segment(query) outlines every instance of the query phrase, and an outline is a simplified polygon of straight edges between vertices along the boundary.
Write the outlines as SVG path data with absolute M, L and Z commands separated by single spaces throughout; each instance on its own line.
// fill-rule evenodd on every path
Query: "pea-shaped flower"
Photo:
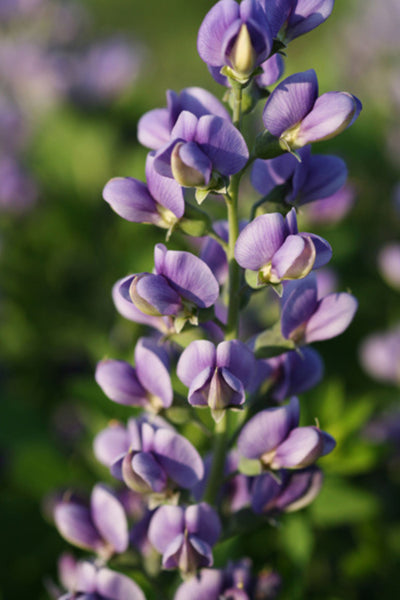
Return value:
M 163 555 L 162 566 L 166 569 L 179 569 L 184 573 L 193 573 L 201 567 L 207 567 L 213 565 L 212 547 L 219 538 L 221 531 L 221 525 L 217 513 L 205 502 L 185 508 L 178 506 L 163 506 L 158 509 L 152 518 L 149 529 L 149 539 L 156 549 Z
M 318 295 L 317 281 L 314 274 L 310 274 L 307 278 L 297 282 L 290 282 L 286 285 L 282 299 L 281 322 L 282 335 L 287 339 L 291 339 L 298 345 L 329 339 L 338 335 L 345 331 L 353 319 L 358 306 L 357 300 L 350 293 L 332 293 L 320 299 Z
M 167 352 L 151 338 L 139 338 L 135 348 L 135 368 L 125 361 L 109 359 L 99 362 L 96 369 L 95 379 L 106 395 L 112 400 L 120 404 L 131 406 L 141 406 L 154 411 L 169 407 L 172 403 L 173 393 L 169 372 L 169 364 Z
M 170 229 L 184 215 L 185 205 L 183 191 L 180 185 L 175 181 L 167 177 L 162 177 L 153 167 L 154 157 L 149 153 L 146 163 L 146 175 L 147 185 L 139 180 L 129 177 L 117 177 L 110 180 L 106 185 L 103 191 L 103 197 L 117 214 L 123 218 L 132 222 L 153 224 L 162 228 Z
M 94 450 L 97 459 L 110 468 L 113 475 L 124 482 L 132 490 L 146 495 L 157 494 L 165 495 L 177 486 L 189 489 L 196 485 L 201 479 L 204 473 L 203 461 L 197 451 L 187 439 L 179 434 L 162 419 L 153 417 L 152 419 L 129 419 L 127 429 L 121 425 L 112 425 L 98 434 L 94 442 Z
M 333 10 L 334 0 L 259 0 L 260 4 L 264 7 L 269 20 L 271 30 L 273 37 L 277 36 L 286 43 L 312 30 L 325 21 L 330 15 Z
M 260 285 L 269 283 L 276 284 L 283 280 L 298 279 L 305 277 L 312 269 L 322 266 L 330 260 L 332 253 L 330 245 L 322 238 L 310 233 L 298 233 L 295 209 L 291 210 L 285 218 L 279 213 L 272 213 L 261 215 L 248 224 L 239 235 L 235 247 L 235 258 L 241 267 L 258 272 L 257 283 Z
M 56 505 L 54 515 L 56 525 L 61 535 L 70 543 L 81 548 L 94 551 L 101 557 L 107 560 L 115 553 L 121 553 L 127 551 L 129 540 L 127 519 L 123 506 L 111 491 L 105 485 L 99 484 L 93 488 L 89 505 L 72 498 L 63 500 Z
M 264 196 L 268 195 L 277 185 L 285 185 L 284 199 L 287 204 L 299 206 L 331 196 L 343 186 L 347 177 L 347 170 L 345 162 L 339 157 L 328 155 L 311 155 L 310 145 L 299 150 L 300 162 L 291 154 L 285 154 L 269 160 L 256 160 L 253 167 L 251 177 L 252 184 L 258 192 Z
M 170 141 L 171 132 L 181 112 L 187 111 L 193 114 L 198 118 L 206 114 L 215 115 L 225 119 L 230 120 L 229 114 L 221 102 L 206 90 L 198 87 L 190 87 L 183 89 L 179 94 L 169 89 L 166 94 L 167 98 L 167 107 L 154 109 L 144 114 L 140 119 L 138 123 L 138 138 L 141 144 L 151 149 L 156 150 L 161 148 Z
M 295 74 L 285 79 L 277 86 L 268 99 L 263 112 L 263 121 L 266 128 L 273 136 L 279 139 L 279 144 L 282 149 L 290 152 L 313 142 L 329 139 L 337 135 L 353 123 L 358 116 L 362 108 L 361 103 L 356 97 L 346 92 L 328 92 L 318 97 L 318 83 L 315 71 L 311 70 Z
M 209 406 L 216 421 L 220 420 L 228 407 L 239 407 L 245 402 L 245 390 L 250 383 L 255 363 L 253 354 L 246 345 L 237 340 L 222 342 L 216 347 L 210 341 L 200 340 L 191 343 L 183 352 L 178 362 L 177 369 L 178 376 L 189 389 L 188 399 L 189 403 L 195 406 Z
M 249 156 L 248 150 L 243 137 L 230 121 L 217 116 L 206 115 L 199 118 L 187 111 L 182 111 L 171 133 L 171 141 L 155 153 L 154 167 L 161 175 L 173 178 L 183 187 L 217 188 L 221 187 L 221 176 L 229 176 L 236 173 L 242 169 L 246 163 Z
M 320 457 L 332 451 L 335 446 L 335 440 L 327 433 L 314 426 L 299 427 L 299 403 L 297 398 L 293 397 L 289 404 L 276 408 L 267 409 L 256 414 L 243 428 L 238 439 L 238 450 L 245 458 L 259 460 L 263 468 L 276 470 L 281 468 L 296 469 L 303 468 L 312 464 Z
M 233 0 L 220 0 L 209 12 L 203 21 L 198 33 L 198 51 L 201 58 L 207 65 L 220 69 L 225 67 L 225 74 L 242 83 L 246 83 L 256 68 L 269 57 L 272 47 L 272 39 L 268 19 L 260 3 L 256 0 L 244 0 L 239 4 Z
M 87 600 L 91 599 L 102 600 L 145 600 L 145 595 L 135 582 L 131 578 L 127 576 L 104 567 L 97 567 L 93 564 L 86 561 L 77 564 L 76 583 L 70 593 L 63 595 L 59 600 Z
M 154 273 L 143 273 L 131 276 L 130 279 L 124 280 L 124 285 L 118 288 L 117 293 L 123 295 L 128 286 L 130 300 L 140 312 L 153 317 L 168 316 L 175 318 L 175 329 L 181 329 L 187 320 L 197 325 L 197 310 L 211 307 L 217 299 L 219 294 L 219 285 L 212 272 L 205 262 L 189 252 L 181 251 L 170 251 L 162 244 L 157 244 L 154 251 L 155 266 Z

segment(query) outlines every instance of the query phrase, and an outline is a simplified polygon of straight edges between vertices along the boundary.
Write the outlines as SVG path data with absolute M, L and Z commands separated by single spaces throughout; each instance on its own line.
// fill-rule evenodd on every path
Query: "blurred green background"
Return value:
M 80 0 L 93 22 L 92 36 L 100 38 L 119 32 L 137 41 L 142 65 L 139 76 L 117 100 L 103 105 L 81 105 L 64 100 L 44 113 L 25 153 L 25 162 L 41 187 L 38 201 L 30 211 L 23 215 L 0 214 L 1 253 L 0 258 L 0 388 L 2 396 L 0 435 L 0 525 L 3 555 L 0 565 L 0 599 L 47 598 L 42 581 L 48 576 L 55 577 L 56 559 L 67 546 L 44 515 L 43 498 L 52 491 L 69 486 L 86 490 L 106 475 L 90 453 L 93 436 L 112 417 L 126 418 L 130 412 L 107 401 L 92 378 L 96 362 L 105 355 L 129 359 L 140 328 L 116 315 L 109 293 L 114 282 L 125 274 L 152 269 L 152 246 L 163 239 L 163 232 L 126 222 L 113 214 L 100 195 L 110 176 L 128 175 L 144 179 L 145 150 L 136 141 L 136 122 L 145 111 L 165 104 L 165 91 L 195 85 L 206 87 L 220 97 L 224 93 L 209 75 L 196 50 L 197 27 L 213 2 L 113 0 Z M 360 301 L 359 313 L 349 330 L 337 339 L 317 345 L 327 364 L 324 382 L 303 397 L 305 420 L 319 419 L 322 427 L 338 438 L 338 449 L 321 464 L 327 476 L 321 496 L 307 510 L 285 517 L 279 529 L 269 528 L 247 538 L 246 547 L 255 549 L 259 567 L 265 561 L 283 576 L 283 599 L 345 600 L 400 597 L 398 566 L 400 558 L 400 459 L 391 445 L 372 445 L 360 434 L 369 418 L 398 403 L 398 388 L 378 384 L 363 373 L 358 362 L 358 347 L 371 331 L 387 328 L 400 319 L 399 294 L 384 283 L 376 269 L 376 252 L 386 240 L 399 239 L 400 221 L 392 206 L 393 189 L 400 177 L 396 154 L 387 141 L 395 119 L 391 100 L 388 64 L 393 65 L 393 37 L 380 31 L 387 44 L 386 52 L 373 48 L 368 59 L 365 48 L 375 42 L 365 18 L 359 18 L 365 2 L 339 0 L 330 19 L 321 27 L 289 45 L 286 74 L 314 67 L 322 90 L 347 89 L 361 98 L 365 107 L 357 124 L 336 139 L 325 143 L 316 151 L 340 154 L 346 161 L 358 195 L 354 210 L 341 223 L 315 230 L 331 242 L 341 289 L 350 289 Z M 234 541 L 219 553 L 238 558 L 244 550 Z

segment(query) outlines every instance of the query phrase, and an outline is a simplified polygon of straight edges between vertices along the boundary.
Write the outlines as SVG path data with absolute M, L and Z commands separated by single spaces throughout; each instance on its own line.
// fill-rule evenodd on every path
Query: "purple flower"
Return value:
M 310 274 L 306 279 L 286 284 L 282 300 L 281 323 L 282 335 L 287 339 L 291 339 L 298 345 L 329 339 L 338 335 L 345 331 L 353 319 L 358 306 L 357 300 L 350 293 L 332 293 L 320 299 L 318 297 L 317 282 L 314 274 Z
M 147 185 L 139 180 L 129 177 L 117 177 L 110 180 L 106 185 L 103 191 L 103 197 L 117 214 L 128 221 L 142 223 L 150 223 L 166 229 L 172 228 L 184 214 L 185 204 L 182 187 L 174 180 L 161 175 L 153 168 L 154 156 L 149 153 L 146 163 L 146 175 Z
M 237 340 L 221 342 L 216 348 L 212 342 L 204 340 L 199 340 L 191 343 L 183 352 L 178 362 L 177 373 L 182 382 L 189 388 L 188 399 L 189 403 L 195 406 L 210 406 L 214 419 L 219 420 L 223 416 L 225 408 L 234 407 L 239 407 L 245 402 L 245 390 L 250 383 L 255 363 L 253 353 L 241 342 Z
M 259 216 L 246 226 L 240 234 L 235 245 L 235 258 L 241 267 L 258 272 L 257 283 L 260 285 L 268 283 L 276 284 L 283 280 L 298 279 L 305 277 L 313 268 L 317 268 L 325 264 L 330 260 L 332 253 L 330 245 L 320 237 L 309 233 L 298 233 L 295 209 L 291 209 L 285 219 L 280 213 L 272 213 Z
M 386 245 L 379 251 L 378 258 L 378 264 L 380 272 L 385 281 L 394 288 L 400 290 L 400 243 L 393 242 Z
M 187 111 L 193 114 L 198 118 L 207 114 L 219 116 L 229 121 L 230 117 L 228 112 L 219 100 L 218 100 L 208 91 L 198 87 L 191 87 L 183 89 L 179 94 L 171 90 L 167 90 L 167 107 L 165 108 L 151 110 L 143 115 L 138 122 L 138 138 L 141 144 L 153 150 L 158 150 L 164 146 L 170 141 L 171 133 L 179 116 L 183 111 Z
M 98 567 L 86 561 L 78 564 L 76 586 L 67 594 L 63 596 L 60 600 L 141 600 L 145 600 L 145 596 L 141 590 L 133 580 L 125 575 L 113 571 L 103 567 Z
M 254 577 L 251 572 L 251 561 L 244 559 L 237 563 L 229 563 L 225 569 L 202 569 L 197 576 L 194 576 L 180 585 L 175 594 L 174 600 L 186 600 L 190 598 L 197 600 L 251 600 L 254 598 L 261 600 L 271 600 L 276 597 L 280 587 L 281 580 L 278 574 L 272 571 L 266 571 L 261 573 L 258 577 Z
M 168 569 L 178 568 L 184 573 L 193 573 L 199 568 L 213 565 L 212 548 L 221 534 L 221 525 L 217 513 L 205 502 L 185 508 L 178 506 L 163 506 L 158 509 L 152 518 L 149 529 L 149 539 L 156 549 L 163 555 L 162 564 L 163 568 Z
M 116 553 L 122 553 L 127 550 L 129 541 L 127 519 L 122 505 L 112 492 L 105 485 L 97 484 L 93 489 L 89 506 L 73 498 L 63 500 L 56 505 L 54 512 L 55 523 L 61 535 L 70 543 L 81 548 L 93 551 L 106 560 Z
M 372 377 L 380 381 L 391 383 L 396 385 L 400 385 L 400 325 L 387 332 L 381 333 L 377 333 L 367 337 L 363 342 L 360 349 L 360 357 L 362 365 L 365 370 Z
M 38 193 L 37 185 L 31 177 L 21 166 L 15 159 L 10 156 L 0 157 L 0 179 L 1 183 L 0 190 L 0 211 L 18 214 L 30 209 L 37 199 Z
M 289 404 L 276 408 L 267 409 L 256 414 L 243 428 L 238 439 L 238 448 L 241 455 L 248 459 L 260 461 L 263 468 L 276 470 L 282 468 L 297 469 L 312 465 L 319 457 L 331 452 L 335 446 L 335 440 L 327 433 L 314 426 L 299 427 L 299 403 L 297 398 L 293 397 Z
M 220 70 L 225 67 L 223 74 L 242 83 L 246 83 L 252 75 L 255 69 L 269 57 L 272 47 L 272 39 L 267 17 L 258 0 L 244 0 L 239 4 L 233 0 L 220 0 L 207 14 L 200 26 L 197 45 L 199 54 L 203 61 L 210 67 Z
M 110 426 L 97 435 L 94 442 L 94 451 L 97 459 L 110 468 L 113 475 L 119 479 L 124 481 L 130 489 L 143 494 L 159 494 L 166 496 L 172 485 L 189 489 L 196 485 L 203 476 L 204 470 L 203 462 L 197 451 L 188 440 L 174 431 L 162 418 L 140 419 L 130 419 L 126 428 L 119 424 Z
M 322 155 L 311 155 L 311 148 L 307 146 L 299 150 L 300 162 L 291 154 L 287 154 L 268 160 L 256 160 L 253 167 L 251 177 L 252 184 L 258 192 L 264 196 L 268 195 L 278 185 L 286 185 L 284 200 L 290 205 L 301 206 L 331 196 L 343 186 L 347 177 L 347 169 L 343 160 L 336 156 Z
M 306 207 L 305 214 L 308 221 L 318 224 L 335 224 L 345 217 L 349 211 L 353 208 L 355 200 L 355 188 L 347 183 L 333 194 L 316 201 Z
M 259 0 L 269 18 L 272 33 L 274 37 L 278 35 L 286 43 L 312 30 L 322 23 L 330 16 L 334 4 L 334 0 Z
M 267 472 L 260 475 L 254 479 L 252 490 L 252 498 L 251 503 L 253 510 L 256 514 L 265 514 L 278 512 L 292 512 L 300 509 L 306 506 L 312 502 L 318 494 L 321 488 L 323 480 L 323 476 L 321 470 L 315 466 L 311 466 L 304 469 L 293 471 L 282 470 L 275 475 Z
M 265 361 L 273 370 L 269 378 L 272 384 L 270 395 L 276 401 L 281 402 L 290 396 L 300 394 L 310 389 L 316 385 L 321 381 L 323 374 L 323 363 L 321 358 L 317 351 L 309 347 L 302 347 L 301 352 L 291 351 Z
M 95 379 L 106 395 L 112 400 L 120 404 L 131 406 L 141 406 L 156 412 L 162 408 L 167 408 L 172 404 L 173 392 L 169 372 L 169 362 L 167 352 L 151 338 L 139 338 L 135 348 L 135 368 L 125 361 L 107 359 L 98 363 L 96 370 Z
M 218 283 L 208 266 L 200 259 L 191 253 L 183 251 L 170 251 L 162 244 L 157 244 L 154 251 L 155 265 L 155 272 L 133 275 L 128 279 L 124 280 L 124 284 L 119 286 L 116 292 L 122 295 L 128 286 L 130 299 L 140 312 L 153 317 L 167 316 L 175 317 L 175 328 L 180 330 L 188 319 L 193 324 L 197 324 L 197 310 L 211 307 L 217 299 L 219 294 L 219 288 Z
M 315 72 L 313 69 L 304 72 L 295 74 L 285 79 L 277 86 L 268 99 L 263 112 L 263 121 L 266 128 L 273 136 L 279 139 L 280 147 L 284 150 L 291 152 L 313 142 L 329 139 L 337 135 L 353 123 L 358 116 L 362 108 L 361 103 L 356 97 L 346 92 L 328 92 L 318 97 L 318 84 Z
M 157 152 L 155 156 L 154 167 L 163 176 L 175 178 L 178 183 L 184 187 L 221 188 L 221 176 L 228 176 L 236 173 L 242 169 L 248 160 L 249 154 L 244 139 L 238 130 L 227 120 L 218 116 L 206 115 L 199 118 L 187 111 L 182 111 L 171 133 L 171 141 Z

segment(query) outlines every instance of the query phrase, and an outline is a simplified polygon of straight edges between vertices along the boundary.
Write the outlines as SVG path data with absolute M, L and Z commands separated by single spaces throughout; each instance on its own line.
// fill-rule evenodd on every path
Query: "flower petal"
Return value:
M 154 167 L 154 155 L 149 152 L 146 162 L 146 178 L 149 191 L 152 196 L 160 205 L 169 210 L 179 219 L 183 216 L 185 207 L 183 192 L 181 186 L 174 180 L 168 177 L 164 177 L 157 172 Z
M 177 374 L 180 380 L 188 387 L 190 387 L 195 377 L 205 369 L 210 368 L 214 369 L 216 365 L 216 352 L 214 344 L 212 342 L 204 340 L 198 340 L 190 343 L 188 347 L 183 351 L 178 361 L 177 368 Z
M 204 502 L 196 505 L 190 505 L 185 512 L 185 524 L 188 532 L 195 535 L 206 542 L 211 546 L 213 546 L 219 538 L 221 534 L 221 522 L 215 510 L 211 506 Z
M 133 406 L 136 405 L 143 405 L 146 399 L 146 391 L 143 387 L 138 379 L 135 369 L 130 364 L 125 361 L 111 359 L 107 359 L 99 362 L 96 367 L 95 380 L 108 398 L 120 404 Z
M 153 396 L 160 399 L 164 408 L 168 408 L 172 404 L 173 396 L 172 386 L 168 368 L 168 356 L 164 349 L 153 340 L 149 338 L 140 338 L 137 343 L 135 349 L 135 364 L 138 379 L 145 389 Z
M 106 486 L 98 484 L 93 489 L 91 497 L 91 510 L 93 521 L 105 541 L 112 545 L 116 553 L 122 553 L 126 551 L 129 543 L 128 526 L 126 515 L 122 505 Z
M 150 194 L 146 185 L 140 181 L 130 177 L 115 177 L 108 182 L 103 190 L 103 198 L 120 217 L 132 222 L 158 224 L 160 220 L 160 216 L 156 208 L 156 204 Z
M 103 430 L 94 438 L 94 453 L 97 460 L 103 464 L 109 467 L 120 457 L 124 455 L 128 452 L 130 445 L 129 435 L 124 426 L 116 424 L 118 425 L 112 425 Z
M 148 532 L 149 539 L 154 547 L 162 554 L 164 553 L 170 543 L 177 537 L 183 534 L 185 526 L 184 509 L 178 506 L 164 505 L 157 510 L 151 520 Z
M 199 145 L 202 150 L 210 159 L 214 169 L 224 175 L 231 175 L 241 170 L 247 162 L 249 155 L 245 140 L 238 130 L 228 120 L 215 116 L 207 115 L 200 118 L 198 123 L 195 140 Z
M 275 253 L 283 243 L 288 233 L 286 223 L 283 217 L 280 213 L 271 213 L 259 216 L 246 226 L 240 234 L 236 242 L 235 249 L 235 258 L 241 267 L 257 271 L 264 265 L 268 264 Z
M 220 343 L 217 348 L 216 357 L 216 363 L 218 367 L 222 367 L 231 372 L 236 377 L 239 379 L 245 388 L 249 385 L 253 375 L 253 371 L 255 367 L 255 359 L 253 354 L 247 346 L 238 340 L 233 340 Z
M 170 133 L 169 114 L 166 108 L 152 110 L 146 113 L 139 119 L 138 126 L 138 141 L 144 146 L 154 150 L 158 150 L 167 144 L 170 139 Z
M 103 598 L 107 598 L 107 600 L 146 600 L 143 592 L 133 580 L 127 576 L 120 573 L 114 572 L 106 568 L 101 568 L 97 574 L 96 581 L 98 594 Z
M 204 472 L 204 467 L 202 459 L 192 444 L 184 437 L 172 431 L 162 428 L 155 433 L 154 442 L 154 450 L 158 461 L 169 477 L 180 486 L 189 489 L 196 485 L 203 476 Z
M 309 319 L 306 327 L 305 336 L 307 343 L 329 339 L 338 335 L 345 331 L 353 319 L 358 307 L 358 302 L 351 294 L 345 293 L 330 294 L 318 302 L 318 306 L 311 317 Z
M 239 18 L 239 5 L 233 0 L 220 0 L 217 4 L 213 6 L 204 19 L 201 25 L 198 33 L 197 46 L 198 52 L 203 61 L 212 66 L 220 66 L 224 64 L 224 58 L 222 48 L 225 35 L 227 30 L 234 21 Z
M 270 467 L 276 469 L 283 468 L 300 468 L 305 467 L 315 462 L 321 455 L 323 445 L 322 438 L 318 429 L 314 427 L 299 427 L 292 430 L 287 437 L 278 447 Z

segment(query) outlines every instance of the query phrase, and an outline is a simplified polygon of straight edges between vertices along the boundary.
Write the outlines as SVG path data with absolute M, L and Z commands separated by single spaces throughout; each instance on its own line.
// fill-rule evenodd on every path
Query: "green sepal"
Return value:
M 283 51 L 287 48 L 287 44 L 286 44 L 282 41 L 280 39 L 274 38 L 273 41 L 272 49 L 270 55 L 271 56 L 277 53 L 282 54 L 280 55 L 286 56 L 285 52 Z
M 281 298 L 283 294 L 283 284 L 281 283 L 269 283 L 270 286 L 279 297 Z
M 239 472 L 245 475 L 250 477 L 260 475 L 262 472 L 262 466 L 260 460 L 256 459 L 248 459 L 244 457 L 240 457 L 238 467 Z
M 266 130 L 259 134 L 256 138 L 254 150 L 254 154 L 257 158 L 266 159 L 271 159 L 284 154 L 287 150 L 283 149 L 280 143 L 280 140 L 274 136 Z
M 257 271 L 253 271 L 249 269 L 245 269 L 245 280 L 247 284 L 251 289 L 258 290 L 264 287 L 266 287 L 267 283 L 260 282 L 259 278 L 258 273 Z
M 206 235 L 212 228 L 212 220 L 208 214 L 197 207 L 186 202 L 184 216 L 179 220 L 178 226 L 181 231 L 186 234 L 195 237 L 201 237 Z
M 271 358 L 275 356 L 278 356 L 289 351 L 296 349 L 294 342 L 283 337 L 281 331 L 280 320 L 271 328 L 266 330 L 257 336 L 254 349 L 256 358 Z
M 202 203 L 207 197 L 211 191 L 209 188 L 196 188 L 195 193 L 195 198 L 199 205 L 203 204 Z

